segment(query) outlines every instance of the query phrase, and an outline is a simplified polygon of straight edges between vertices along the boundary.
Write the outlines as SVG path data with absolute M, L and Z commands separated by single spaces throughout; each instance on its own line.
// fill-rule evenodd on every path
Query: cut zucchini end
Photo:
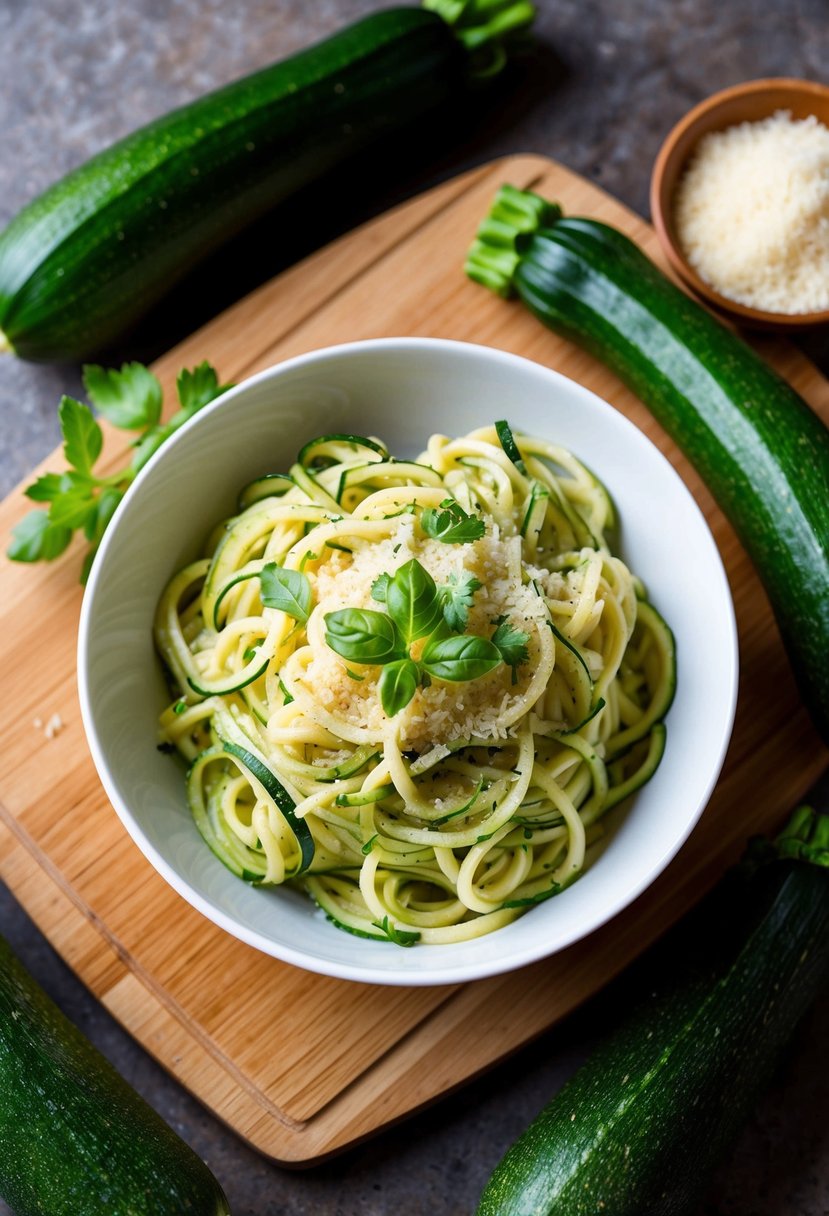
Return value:
M 0 354 L 14 353 L 14 349 L 6 334 L 0 328 Z
M 817 812 L 809 806 L 802 806 L 795 810 L 786 826 L 776 839 L 774 843 L 778 856 L 785 858 L 794 858 L 829 869 L 829 815 Z
M 514 276 L 527 242 L 541 228 L 554 224 L 562 215 L 561 208 L 531 191 L 520 190 L 506 183 L 499 190 L 489 212 L 481 222 L 474 241 L 468 252 L 464 268 L 468 277 L 502 296 L 507 297 L 511 294 Z

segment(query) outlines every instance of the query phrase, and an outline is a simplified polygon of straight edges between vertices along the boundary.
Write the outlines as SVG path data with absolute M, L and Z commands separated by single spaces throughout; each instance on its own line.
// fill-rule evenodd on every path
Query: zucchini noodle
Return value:
M 261 477 L 242 492 L 238 514 L 214 530 L 209 553 L 173 576 L 158 605 L 154 636 L 176 697 L 160 716 L 160 743 L 186 759 L 188 803 L 205 842 L 237 876 L 257 884 L 291 883 L 304 889 L 340 929 L 400 945 L 458 942 L 486 934 L 561 891 L 581 873 L 606 812 L 638 789 L 655 771 L 665 748 L 664 718 L 674 693 L 675 667 L 673 637 L 636 578 L 607 545 L 616 521 L 605 487 L 573 455 L 548 441 L 511 433 L 503 422 L 454 440 L 435 434 L 417 462 L 394 460 L 379 440 L 337 435 L 306 443 L 289 474 Z M 383 663 L 342 658 L 328 633 L 330 613 L 385 611 L 377 581 L 392 579 L 408 563 L 418 565 L 443 601 L 465 588 L 460 621 L 440 627 L 492 651 L 506 628 L 518 647 L 471 678 L 428 676 L 428 639 L 413 633 L 404 658 L 419 677 L 395 713 L 384 712 Z M 266 606 L 266 567 L 308 595 L 306 606 Z M 451 505 L 452 520 L 476 521 L 464 540 L 424 526 Z

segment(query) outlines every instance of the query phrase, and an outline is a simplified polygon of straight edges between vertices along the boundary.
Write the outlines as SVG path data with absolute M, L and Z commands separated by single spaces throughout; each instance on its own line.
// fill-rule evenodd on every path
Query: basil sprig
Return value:
M 386 612 L 348 607 L 325 615 L 327 645 L 346 661 L 383 667 L 378 684 L 383 711 L 391 718 L 408 705 L 419 686 L 428 687 L 433 677 L 448 682 L 467 682 L 484 676 L 503 662 L 512 667 L 514 683 L 516 666 L 527 660 L 529 636 L 506 624 L 506 618 L 499 618 L 492 639 L 463 633 L 475 592 L 482 586 L 472 575 L 450 576 L 450 583 L 439 588 L 430 574 L 416 559 L 409 560 L 392 575 L 383 573 L 372 583 L 372 598 L 386 607 Z M 426 642 L 419 660 L 415 660 L 410 653 L 411 643 L 425 638 Z

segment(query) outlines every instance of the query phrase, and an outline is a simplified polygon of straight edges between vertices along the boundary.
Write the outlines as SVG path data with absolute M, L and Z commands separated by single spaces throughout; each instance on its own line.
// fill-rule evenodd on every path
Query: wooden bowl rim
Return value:
M 829 322 L 829 309 L 814 312 L 794 313 L 778 313 L 754 308 L 724 296 L 699 276 L 687 260 L 673 233 L 670 221 L 662 204 L 662 189 L 667 167 L 680 141 L 705 116 L 736 98 L 777 90 L 787 90 L 805 95 L 819 96 L 829 103 L 829 86 L 819 82 L 787 77 L 767 77 L 740 83 L 713 94 L 696 105 L 677 122 L 663 142 L 654 164 L 650 186 L 651 219 L 671 267 L 699 295 L 721 311 L 759 328 L 772 329 L 802 328 Z

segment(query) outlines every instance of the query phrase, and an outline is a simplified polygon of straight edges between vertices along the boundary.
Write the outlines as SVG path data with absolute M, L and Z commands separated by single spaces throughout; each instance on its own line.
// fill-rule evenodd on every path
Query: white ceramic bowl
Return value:
M 392 339 L 360 342 L 313 352 L 261 372 L 207 407 L 163 446 L 134 482 L 108 528 L 85 594 L 79 638 L 79 684 L 86 735 L 104 787 L 130 835 L 152 864 L 187 901 L 237 938 L 294 965 L 350 980 L 394 984 L 454 983 L 494 975 L 552 954 L 589 933 L 629 904 L 666 866 L 696 823 L 718 776 L 732 727 L 737 681 L 737 643 L 732 602 L 719 554 L 699 509 L 673 468 L 635 426 L 591 392 L 551 370 L 506 353 L 478 346 L 430 339 Z M 630 806 L 614 814 L 608 843 L 581 879 L 565 892 L 491 935 L 465 943 L 404 949 L 351 936 L 330 925 L 303 894 L 286 889 L 256 889 L 233 877 L 203 844 L 187 810 L 181 766 L 156 748 L 156 720 L 167 696 L 151 638 L 156 601 L 170 575 L 196 556 L 212 523 L 232 512 L 239 488 L 258 474 L 286 469 L 303 441 L 322 433 L 341 431 L 380 435 L 397 456 L 415 456 L 433 431 L 457 435 L 505 416 L 517 429 L 553 439 L 572 450 L 604 480 L 619 509 L 623 554 L 676 635 L 679 677 L 663 763 Z

